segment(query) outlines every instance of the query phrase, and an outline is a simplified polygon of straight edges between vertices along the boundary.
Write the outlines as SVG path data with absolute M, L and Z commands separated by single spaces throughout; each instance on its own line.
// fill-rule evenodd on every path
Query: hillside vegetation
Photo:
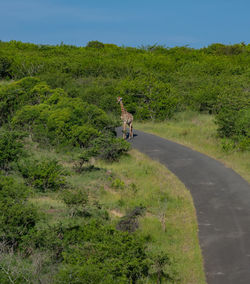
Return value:
M 201 256 L 197 238 L 197 226 L 191 197 L 182 185 L 164 168 L 134 151 L 129 152 L 130 146 L 128 142 L 116 137 L 115 127 L 120 125 L 120 109 L 115 97 L 121 96 L 128 111 L 132 113 L 136 121 L 166 121 L 187 110 L 191 110 L 214 116 L 216 121 L 216 134 L 220 142 L 233 151 L 248 151 L 250 144 L 250 88 L 249 84 L 250 66 L 250 45 L 240 44 L 228 46 L 217 44 L 198 50 L 186 47 L 166 48 L 159 46 L 151 46 L 138 48 L 120 47 L 95 41 L 89 42 L 87 47 L 37 45 L 13 41 L 0 43 L 0 212 L 0 283 L 162 283 L 205 283 Z
M 151 46 L 139 48 L 121 47 L 110 44 L 103 44 L 97 41 L 91 42 L 85 47 L 78 47 L 61 44 L 57 46 L 26 44 L 21 42 L 13 41 L 9 42 L 0 42 L 0 76 L 4 79 L 16 80 L 29 76 L 35 76 L 53 88 L 63 88 L 71 98 L 80 98 L 85 102 L 96 105 L 107 113 L 119 114 L 119 108 L 115 103 L 115 98 L 119 96 L 123 97 L 127 110 L 133 114 L 137 120 L 165 120 L 170 118 L 177 112 L 188 109 L 215 114 L 219 136 L 230 138 L 235 144 L 236 149 L 249 150 L 250 92 L 249 80 L 250 74 L 250 45 L 240 44 L 231 45 L 213 44 L 205 48 L 197 50 L 187 47 L 165 48 L 161 46 Z M 1 104 L 1 112 L 5 110 L 5 104 Z

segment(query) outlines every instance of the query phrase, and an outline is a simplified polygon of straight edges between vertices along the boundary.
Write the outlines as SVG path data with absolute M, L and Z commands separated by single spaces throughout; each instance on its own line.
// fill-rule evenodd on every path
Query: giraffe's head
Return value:
M 122 97 L 117 97 L 117 103 L 120 103 L 122 101 Z

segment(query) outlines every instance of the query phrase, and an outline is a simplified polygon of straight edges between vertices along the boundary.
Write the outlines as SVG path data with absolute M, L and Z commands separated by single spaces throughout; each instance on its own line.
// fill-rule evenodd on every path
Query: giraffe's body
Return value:
M 117 100 L 118 103 L 120 103 L 121 109 L 121 119 L 123 122 L 123 138 L 126 139 L 126 132 L 127 132 L 126 127 L 128 124 L 129 128 L 129 139 L 133 137 L 133 125 L 132 127 L 133 120 L 133 115 L 126 111 L 123 104 L 122 99 L 121 97 L 118 97 Z

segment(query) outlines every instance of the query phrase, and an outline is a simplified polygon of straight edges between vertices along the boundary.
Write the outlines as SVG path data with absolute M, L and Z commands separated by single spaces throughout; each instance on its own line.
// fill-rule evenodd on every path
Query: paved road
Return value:
M 208 284 L 250 284 L 250 185 L 240 176 L 231 169 L 226 167 L 219 162 L 207 156 L 186 147 L 154 135 L 135 130 L 135 136 L 131 141 L 133 147 L 146 154 L 153 159 L 158 161 L 163 164 L 179 178 L 191 192 L 197 213 L 199 230 L 199 238 L 204 260 L 205 270 Z M 118 135 L 121 135 L 121 129 L 118 129 Z

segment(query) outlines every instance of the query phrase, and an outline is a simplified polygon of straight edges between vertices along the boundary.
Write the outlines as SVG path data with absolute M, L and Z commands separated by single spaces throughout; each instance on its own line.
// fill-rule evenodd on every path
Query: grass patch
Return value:
M 224 163 L 228 167 L 232 168 L 249 182 L 250 182 L 250 152 L 230 151 L 225 151 L 222 146 L 222 139 L 218 138 L 216 129 L 217 127 L 214 122 L 214 116 L 210 115 L 187 111 L 187 112 L 178 113 L 172 120 L 165 122 L 148 122 L 142 123 L 136 122 L 135 127 L 136 129 L 151 133 L 174 141 L 212 157 Z
M 58 222 L 63 220 L 67 214 L 67 207 L 65 203 L 61 200 L 58 197 L 58 196 L 52 193 L 48 193 L 45 195 L 37 195 L 33 197 L 29 198 L 29 202 L 34 205 L 39 209 L 39 211 L 45 214 L 47 222 L 51 225 Z

